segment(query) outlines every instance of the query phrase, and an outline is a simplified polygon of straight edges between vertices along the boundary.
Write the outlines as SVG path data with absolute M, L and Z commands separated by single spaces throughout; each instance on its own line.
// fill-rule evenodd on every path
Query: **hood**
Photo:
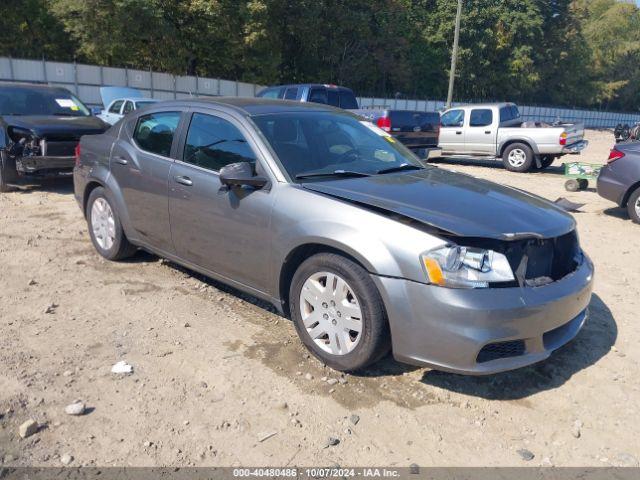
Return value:
M 575 221 L 571 216 L 551 202 L 525 192 L 462 174 L 451 172 L 433 167 L 418 171 L 308 183 L 302 184 L 305 189 L 405 216 L 446 233 L 467 237 L 477 237 L 510 240 L 525 237 L 552 238 L 572 231 L 575 227 Z
M 138 90 L 134 88 L 126 87 L 100 87 L 100 93 L 103 103 L 104 108 L 107 108 L 112 101 L 116 99 L 127 98 L 143 98 L 142 93 Z
M 43 137 L 61 135 L 69 135 L 78 136 L 103 133 L 109 126 L 100 119 L 93 116 L 80 116 L 76 117 L 58 116 L 5 116 L 4 121 L 7 125 L 27 129 L 33 131 L 37 137 Z

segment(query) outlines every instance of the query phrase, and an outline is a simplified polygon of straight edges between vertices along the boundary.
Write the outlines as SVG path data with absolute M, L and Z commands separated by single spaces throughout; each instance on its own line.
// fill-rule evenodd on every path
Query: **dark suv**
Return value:
M 0 192 L 7 192 L 15 185 L 34 182 L 47 177 L 70 176 L 74 168 L 76 147 L 82 135 L 103 133 L 109 126 L 97 117 L 91 116 L 90 110 L 75 96 L 66 89 L 27 84 L 0 84 Z
M 640 142 L 635 141 L 626 143 L 618 143 L 611 151 L 606 165 L 601 170 L 597 184 L 597 190 L 599 195 L 618 204 L 621 208 L 626 208 L 631 219 L 636 223 L 640 223 Z

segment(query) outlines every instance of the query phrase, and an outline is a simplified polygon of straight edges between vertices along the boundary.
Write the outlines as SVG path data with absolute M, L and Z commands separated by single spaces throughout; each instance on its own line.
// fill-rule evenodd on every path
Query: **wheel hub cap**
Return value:
M 511 165 L 515 167 L 520 167 L 525 163 L 526 159 L 526 155 L 524 151 L 520 149 L 515 149 L 510 152 L 508 156 L 508 160 Z
M 97 243 L 102 249 L 107 250 L 111 249 L 115 241 L 115 220 L 113 212 L 108 202 L 103 198 L 98 198 L 93 204 L 91 212 L 91 221 L 92 231 Z
M 336 274 L 325 272 L 318 272 L 308 278 L 303 285 L 300 296 L 300 311 L 305 329 L 316 345 L 326 352 L 335 355 L 345 355 L 351 352 L 358 344 L 362 335 L 362 311 L 353 290 L 345 280 Z

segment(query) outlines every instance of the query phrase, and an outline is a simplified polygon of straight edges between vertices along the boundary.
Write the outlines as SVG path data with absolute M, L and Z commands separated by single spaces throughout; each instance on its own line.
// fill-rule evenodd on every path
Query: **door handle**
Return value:
M 187 186 L 191 186 L 193 185 L 193 181 L 188 177 L 184 176 L 175 176 L 174 179 L 177 183 Z
M 456 135 L 461 135 L 462 133 L 462 131 L 456 131 L 456 133 L 455 131 Z
M 114 159 L 115 162 L 121 165 L 126 165 L 128 164 L 128 160 L 120 156 L 115 156 Z
M 491 131 L 486 131 L 483 133 L 487 134 L 491 134 Z

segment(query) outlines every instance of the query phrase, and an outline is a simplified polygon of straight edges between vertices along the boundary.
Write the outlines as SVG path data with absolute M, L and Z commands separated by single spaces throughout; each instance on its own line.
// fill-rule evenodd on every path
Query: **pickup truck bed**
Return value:
M 577 154 L 589 144 L 584 139 L 584 125 L 580 124 L 559 123 L 550 125 L 540 122 L 522 122 L 515 104 L 486 104 L 455 107 L 443 112 L 441 117 L 440 146 L 444 157 L 482 158 L 501 159 L 508 170 L 524 172 L 534 168 L 546 168 L 558 157 L 568 154 Z

